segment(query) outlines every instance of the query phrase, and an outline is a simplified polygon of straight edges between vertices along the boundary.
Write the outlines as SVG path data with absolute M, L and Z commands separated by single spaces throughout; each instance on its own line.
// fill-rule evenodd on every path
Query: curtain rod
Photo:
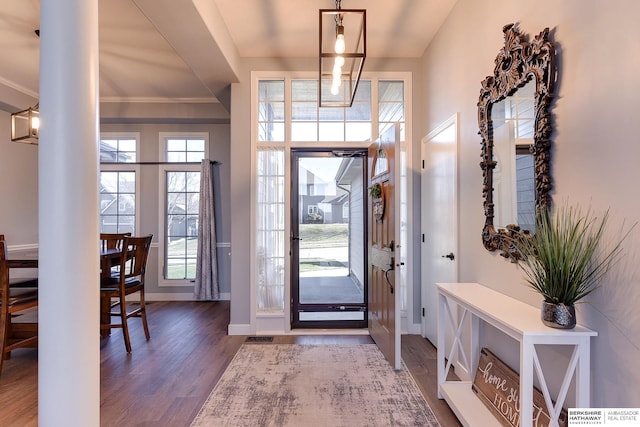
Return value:
M 200 165 L 202 162 L 100 162 L 101 165 Z M 210 163 L 215 165 L 222 164 L 220 161 L 214 160 L 210 160 Z

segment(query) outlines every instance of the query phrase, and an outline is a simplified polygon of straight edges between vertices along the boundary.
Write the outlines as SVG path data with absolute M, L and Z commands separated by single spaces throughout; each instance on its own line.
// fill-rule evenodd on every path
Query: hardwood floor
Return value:
M 133 352 L 127 356 L 120 331 L 114 331 L 111 337 L 101 340 L 101 426 L 189 426 L 195 416 L 238 349 L 245 342 L 246 336 L 228 336 L 229 302 L 152 302 L 147 306 L 152 340 L 146 343 L 140 322 L 133 319 L 130 323 Z M 37 350 L 19 348 L 5 364 L 0 379 L 0 426 L 37 426 Z M 402 352 L 404 361 L 443 427 L 460 425 L 446 403 L 436 398 L 436 353 L 434 347 L 422 337 L 413 335 L 403 337 Z M 326 336 L 275 336 L 274 343 L 326 344 L 331 343 L 371 343 L 367 335 L 349 336 L 338 335 Z

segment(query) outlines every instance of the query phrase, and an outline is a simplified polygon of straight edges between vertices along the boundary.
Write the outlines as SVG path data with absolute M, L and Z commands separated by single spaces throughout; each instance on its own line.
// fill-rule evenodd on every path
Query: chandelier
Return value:
M 350 107 L 353 102 L 360 78 L 366 55 L 366 9 L 341 9 L 341 0 L 336 0 L 336 9 L 319 9 L 319 71 L 318 98 L 320 107 Z

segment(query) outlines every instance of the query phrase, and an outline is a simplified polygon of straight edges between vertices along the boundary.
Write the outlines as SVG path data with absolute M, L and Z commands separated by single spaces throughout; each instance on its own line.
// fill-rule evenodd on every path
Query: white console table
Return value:
M 565 400 L 571 380 L 575 375 L 576 407 L 590 407 L 590 339 L 598 333 L 579 325 L 570 330 L 556 329 L 545 326 L 540 319 L 540 309 L 536 308 L 477 283 L 437 283 L 438 293 L 438 319 L 437 354 L 438 397 L 445 399 L 464 426 L 500 426 L 499 422 L 471 390 L 472 381 L 447 381 L 446 378 L 458 350 L 464 364 L 470 375 L 475 375 L 480 353 L 479 336 L 480 321 L 487 322 L 520 343 L 520 418 L 522 427 L 531 427 L 533 416 L 533 379 L 535 370 L 552 421 L 550 425 L 555 426 Z M 554 407 L 540 364 L 535 345 L 573 345 L 573 351 Z M 470 316 L 471 325 L 470 347 L 462 346 L 461 338 L 465 319 Z M 447 324 L 455 330 L 451 347 L 445 354 Z M 453 306 L 459 306 L 462 311 L 455 313 Z

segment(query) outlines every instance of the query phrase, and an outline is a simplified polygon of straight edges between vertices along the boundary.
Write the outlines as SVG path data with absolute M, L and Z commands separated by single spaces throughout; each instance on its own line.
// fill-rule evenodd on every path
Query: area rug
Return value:
M 243 344 L 194 420 L 191 426 L 315 426 L 357 427 L 363 426 L 439 426 L 437 420 L 407 369 L 395 372 L 374 344 L 344 345 Z

